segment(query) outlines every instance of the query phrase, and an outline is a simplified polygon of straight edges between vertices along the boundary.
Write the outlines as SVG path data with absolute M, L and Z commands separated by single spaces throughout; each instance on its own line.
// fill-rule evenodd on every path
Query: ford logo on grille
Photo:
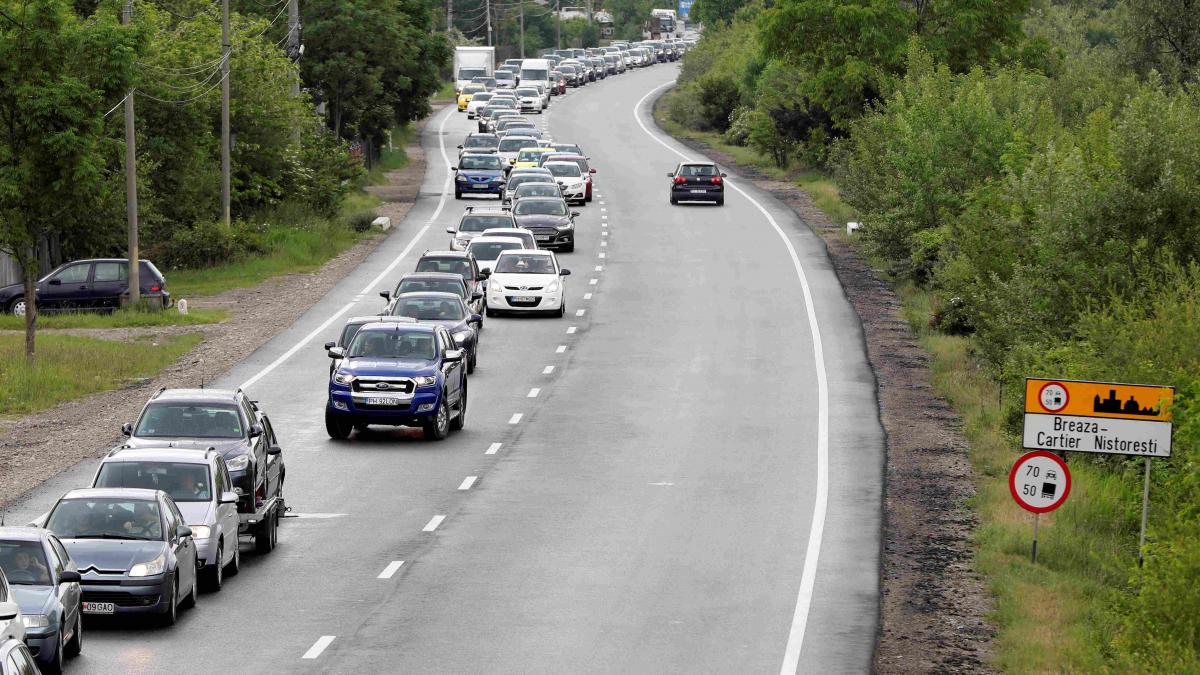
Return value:
M 390 385 L 386 382 L 376 383 L 375 388 L 379 390 L 385 390 L 390 389 Z

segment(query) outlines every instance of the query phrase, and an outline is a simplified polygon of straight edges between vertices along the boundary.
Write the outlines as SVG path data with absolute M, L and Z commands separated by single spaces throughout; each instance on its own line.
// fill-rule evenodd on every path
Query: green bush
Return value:
M 348 222 L 349 226 L 356 232 L 362 233 L 369 231 L 376 216 L 375 212 L 370 211 L 356 213 L 349 217 Z
M 148 256 L 158 264 L 170 269 L 206 267 L 264 252 L 267 247 L 263 237 L 264 227 L 236 220 L 232 225 L 227 227 L 218 222 L 202 222 L 189 227 L 178 227 L 171 230 L 167 238 L 146 248 Z

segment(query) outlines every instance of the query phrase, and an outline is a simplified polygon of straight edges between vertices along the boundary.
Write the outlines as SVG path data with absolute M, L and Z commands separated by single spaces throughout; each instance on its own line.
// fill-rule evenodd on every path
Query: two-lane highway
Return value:
M 558 141 L 580 143 L 597 169 L 595 201 L 580 209 L 576 251 L 559 257 L 568 269 L 566 318 L 488 318 L 482 335 L 478 371 L 471 376 L 468 426 L 441 443 L 425 443 L 418 432 L 372 431 L 339 443 L 327 439 L 322 420 L 328 361 L 320 345 L 337 334 L 345 318 L 379 311 L 378 290 L 391 287 L 425 249 L 442 249 L 467 200 L 455 201 L 448 178 L 457 145 L 475 123 L 449 109 L 429 122 L 423 141 L 429 163 L 421 198 L 393 236 L 297 323 L 232 369 L 216 386 L 245 386 L 271 417 L 288 459 L 287 495 L 294 517 L 285 520 L 278 549 L 267 557 L 244 556 L 244 571 L 166 630 L 119 622 L 89 622 L 84 655 L 67 666 L 77 672 L 672 672 L 867 671 L 877 618 L 883 436 L 857 318 L 844 298 L 821 244 L 789 210 L 731 175 L 725 206 L 669 206 L 667 172 L 693 152 L 665 139 L 649 120 L 646 105 L 677 74 L 676 66 L 660 65 L 600 82 L 556 99 L 543 120 Z M 96 464 L 88 461 L 51 481 L 8 518 L 33 518 L 69 487 L 86 484 Z

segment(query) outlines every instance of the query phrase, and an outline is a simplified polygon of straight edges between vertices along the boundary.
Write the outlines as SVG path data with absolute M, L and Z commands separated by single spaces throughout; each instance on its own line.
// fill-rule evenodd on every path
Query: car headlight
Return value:
M 463 331 L 454 332 L 452 336 L 456 342 L 460 344 L 464 343 L 471 335 L 470 331 L 462 330 Z
M 341 385 L 350 385 L 353 380 L 353 375 L 337 371 L 332 378 L 334 382 Z
M 558 280 L 555 280 L 546 286 L 546 292 L 551 293 L 555 293 L 557 292 L 562 288 Z
M 413 379 L 418 387 L 423 387 L 432 386 L 436 384 L 436 375 L 430 375 L 428 376 L 418 376 Z
M 453 241 L 459 246 L 466 247 L 470 243 L 470 239 L 463 237 L 458 237 Z
M 556 229 L 563 231 L 573 229 L 574 225 L 571 221 L 566 221 L 564 224 L 556 225 Z
M 161 554 L 153 560 L 135 564 L 130 568 L 128 576 L 132 577 L 143 577 L 155 575 L 163 573 L 165 569 L 165 554 Z
M 42 614 L 22 614 L 21 619 L 26 629 L 45 628 L 49 626 L 49 616 Z
M 192 535 L 193 539 L 208 539 L 211 535 L 210 527 L 205 525 L 191 525 L 189 526 L 192 531 Z
M 245 470 L 249 463 L 250 454 L 245 454 L 226 460 L 227 468 L 230 471 L 236 471 Z
M 465 176 L 461 174 L 457 174 L 456 177 L 456 181 L 461 182 L 467 182 L 468 179 Z

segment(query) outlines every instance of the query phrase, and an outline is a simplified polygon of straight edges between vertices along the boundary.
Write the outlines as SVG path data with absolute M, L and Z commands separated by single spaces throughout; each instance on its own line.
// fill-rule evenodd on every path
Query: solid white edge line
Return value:
M 320 637 L 304 654 L 301 658 L 305 659 L 316 659 L 334 640 L 336 636 L 328 635 Z
M 290 348 L 272 362 L 252 376 L 238 387 L 244 391 L 271 372 L 301 349 L 305 345 L 326 329 L 334 321 L 353 307 L 355 303 L 351 302 L 346 304 L 339 310 L 329 317 L 315 329 L 302 338 Z
M 377 577 L 379 579 L 390 579 L 401 568 L 405 561 L 391 561 Z
M 828 432 L 829 400 L 828 383 L 820 331 L 808 280 L 795 248 L 790 239 L 764 206 L 736 185 L 727 181 L 726 185 L 745 198 L 761 212 L 783 242 L 790 256 L 802 289 L 810 332 L 813 340 L 814 357 L 817 374 L 818 414 L 816 490 L 813 513 L 796 604 L 780 671 L 781 675 L 793 675 L 797 672 L 813 595 L 828 502 Z M 634 106 L 633 115 L 639 127 L 652 139 L 687 162 L 689 157 L 667 143 L 649 130 L 643 122 L 639 113 L 646 100 L 660 89 L 675 84 L 669 81 L 648 91 Z
M 503 444 L 498 442 L 491 444 L 484 454 L 490 455 L 494 455 L 499 451 Z
M 435 515 L 427 524 L 423 529 L 423 532 L 432 532 L 436 530 L 445 519 L 446 515 Z
M 477 476 L 467 476 L 462 482 L 458 488 L 458 490 L 462 491 L 469 490 L 473 486 L 477 479 Z

